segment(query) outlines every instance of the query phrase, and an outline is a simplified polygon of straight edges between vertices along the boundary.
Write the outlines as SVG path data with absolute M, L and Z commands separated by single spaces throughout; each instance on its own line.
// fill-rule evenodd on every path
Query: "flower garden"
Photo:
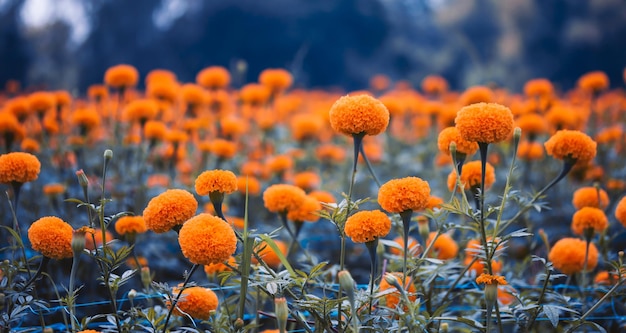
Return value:
M 294 88 L 291 74 L 284 69 L 265 69 L 256 82 L 237 87 L 231 85 L 231 73 L 221 66 L 208 67 L 199 72 L 194 83 L 181 83 L 171 70 L 152 70 L 143 79 L 131 64 L 109 67 L 101 84 L 91 86 L 85 96 L 75 96 L 66 91 L 22 91 L 13 83 L 0 96 L 0 237 L 0 327 L 2 332 L 567 332 L 621 332 L 626 330 L 626 296 L 623 284 L 626 215 L 625 122 L 626 96 L 623 89 L 612 89 L 605 72 L 583 74 L 572 91 L 559 91 L 546 78 L 527 81 L 523 92 L 511 92 L 495 86 L 475 86 L 459 92 L 450 90 L 444 77 L 426 76 L 418 87 L 380 75 L 372 78 L 368 91 L 340 92 Z

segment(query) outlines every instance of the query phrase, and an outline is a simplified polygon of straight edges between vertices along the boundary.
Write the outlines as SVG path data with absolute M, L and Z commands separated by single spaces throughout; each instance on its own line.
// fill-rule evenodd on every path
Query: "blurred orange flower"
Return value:
M 601 232 L 605 230 L 608 226 L 608 219 L 605 214 L 601 209 L 594 207 L 583 207 L 576 212 L 573 216 L 571 225 L 573 233 L 578 235 L 582 235 L 587 231 L 585 230 L 591 229 L 595 232 Z
M 481 161 L 470 161 L 472 162 L 465 163 L 462 168 L 460 181 L 466 191 L 467 190 L 480 187 L 482 172 L 481 165 Z M 491 164 L 487 162 L 485 170 L 485 190 L 488 190 L 492 186 L 495 181 L 495 170 Z M 457 179 L 457 172 L 453 169 L 448 178 L 447 182 L 449 191 L 452 191 L 455 187 Z
M 123 235 L 130 233 L 138 234 L 147 232 L 147 227 L 143 217 L 141 216 L 123 216 L 116 221 L 115 225 L 115 229 L 118 234 Z
M 300 188 L 293 185 L 285 184 L 276 184 L 269 187 L 264 191 L 263 196 L 264 205 L 269 211 L 279 213 L 285 213 L 292 210 L 298 209 L 304 202 L 306 198 L 306 193 Z
M 36 180 L 40 174 L 41 164 L 37 157 L 31 154 L 23 152 L 13 152 L 6 154 L 0 155 L 0 183 L 24 183 Z
M 568 275 L 578 273 L 583 271 L 587 243 L 585 241 L 577 238 L 562 238 L 553 245 L 547 258 L 553 263 L 555 268 Z M 587 271 L 591 271 L 595 269 L 598 261 L 598 251 L 594 243 L 590 243 L 587 264 Z
M 572 203 L 578 211 L 584 207 L 594 207 L 602 209 L 606 209 L 609 204 L 609 198 L 607 193 L 605 190 L 597 188 L 593 186 L 589 186 L 580 188 L 574 192 L 573 196 Z
M 113 88 L 119 89 L 123 89 L 135 86 L 138 82 L 139 78 L 139 74 L 136 68 L 130 65 L 122 64 L 120 65 L 113 66 L 106 70 L 104 78 L 104 82 L 109 86 Z
M 438 138 L 438 142 L 437 142 L 439 150 L 442 154 L 450 155 L 449 144 L 453 142 L 456 144 L 456 148 L 457 152 L 469 156 L 475 153 L 479 148 L 477 143 L 473 141 L 468 141 L 463 138 L 456 127 L 447 127 L 440 132 Z
M 596 148 L 597 144 L 585 133 L 575 130 L 560 130 L 553 135 L 544 145 L 548 154 L 558 159 L 567 160 L 571 159 L 578 164 L 588 164 L 596 155 Z

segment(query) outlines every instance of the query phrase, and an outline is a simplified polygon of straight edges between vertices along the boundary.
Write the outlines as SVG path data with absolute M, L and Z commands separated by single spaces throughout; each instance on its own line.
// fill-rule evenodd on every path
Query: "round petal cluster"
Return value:
M 565 274 L 573 274 L 582 272 L 584 265 L 586 249 L 587 245 L 585 241 L 577 238 L 562 238 L 554 244 L 550 251 L 548 258 L 554 265 L 558 269 Z M 587 267 L 587 271 L 592 271 L 596 267 L 598 260 L 598 251 L 596 247 L 593 243 L 589 243 L 589 249 Z
M 13 152 L 4 155 L 0 155 L 0 183 L 24 183 L 36 180 L 40 174 L 41 164 L 37 157 L 29 153 L 19 152 Z
M 258 252 L 258 256 L 270 267 L 276 269 L 281 263 L 280 259 L 273 249 L 264 242 L 262 242 L 257 246 Z M 274 242 L 278 248 L 278 249 L 286 258 L 288 251 L 288 247 L 286 243 L 280 240 L 274 239 Z M 258 264 L 257 258 L 253 257 L 251 263 Z
M 318 214 L 322 209 L 321 203 L 314 197 L 310 196 L 307 196 L 302 204 L 297 208 L 293 210 L 288 211 L 287 218 L 292 221 L 304 222 L 302 221 L 314 222 L 318 221 L 320 217 Z
M 430 196 L 430 188 L 429 183 L 417 177 L 407 177 L 405 178 L 391 180 L 381 186 L 378 193 L 378 202 L 383 209 L 391 213 L 400 213 L 406 211 L 417 211 L 425 209 Z
M 217 295 L 211 289 L 198 286 L 187 288 L 182 292 L 181 297 L 177 303 L 176 308 L 173 313 L 180 316 L 188 315 L 195 319 L 208 320 L 212 312 L 213 312 L 217 309 L 219 302 Z M 174 288 L 174 295 L 177 295 L 179 291 Z M 167 302 L 169 307 L 171 305 Z
M 492 90 L 490 88 L 483 86 L 474 86 L 467 89 L 460 97 L 461 104 L 465 106 L 478 103 L 488 103 L 492 102 L 494 98 Z
M 456 145 L 456 151 L 469 156 L 475 153 L 479 148 L 477 143 L 473 141 L 468 141 L 463 138 L 456 127 L 447 127 L 440 132 L 438 138 L 438 142 L 437 142 L 439 150 L 442 154 L 450 155 L 450 143 L 454 142 Z
M 623 197 L 618 203 L 615 209 L 615 213 L 614 214 L 616 218 L 620 223 L 626 227 L 626 197 Z
M 145 123 L 146 121 L 156 117 L 159 108 L 157 103 L 153 100 L 149 99 L 137 99 L 132 101 L 125 107 L 124 111 L 124 116 L 127 121 Z
M 16 116 L 9 112 L 0 112 L 0 135 L 5 138 L 9 138 L 13 140 L 18 141 L 22 139 L 26 135 L 25 130 L 18 120 Z
M 264 191 L 263 196 L 264 205 L 269 211 L 277 213 L 284 213 L 296 209 L 303 204 L 306 198 L 306 193 L 300 188 L 293 185 L 285 184 L 277 184 L 269 187 Z
M 481 161 L 470 161 L 472 162 L 465 163 L 462 168 L 460 181 L 466 191 L 474 188 L 478 188 L 480 187 L 482 172 Z M 485 168 L 485 190 L 489 189 L 495 182 L 495 169 L 488 161 Z M 457 173 L 453 170 L 448 177 L 447 183 L 450 191 L 452 191 L 455 187 L 457 179 Z
M 291 74 L 287 70 L 283 69 L 265 69 L 260 73 L 259 78 L 259 82 L 273 91 L 281 91 L 286 89 L 290 87 L 293 82 L 293 78 Z
M 183 85 L 180 90 L 183 101 L 188 105 L 194 106 L 198 106 L 204 104 L 206 99 L 205 96 L 205 90 L 200 86 L 192 83 L 188 83 Z
M 27 97 L 29 106 L 31 110 L 41 113 L 46 111 L 54 106 L 56 101 L 54 94 L 44 91 L 38 91 L 40 92 L 35 92 L 31 94 Z
M 560 130 L 553 135 L 544 145 L 548 154 L 558 159 L 567 160 L 571 159 L 575 161 L 579 164 L 586 164 L 596 156 L 597 146 L 596 142 L 591 139 L 588 135 L 580 131 L 574 130 Z
M 404 239 L 401 235 L 397 237 L 392 240 L 399 246 L 397 247 L 389 247 L 390 253 L 398 256 L 402 256 L 404 251 Z M 410 256 L 414 256 L 418 255 L 420 250 L 421 250 L 420 245 L 415 238 L 408 236 L 408 244 L 407 249 Z
M 586 74 L 580 77 L 578 81 L 578 85 L 581 89 L 592 92 L 596 92 L 604 90 L 609 87 L 609 79 L 605 72 L 599 71 L 593 71 Z
M 319 187 L 321 181 L 320 176 L 317 172 L 309 171 L 304 171 L 294 175 L 293 180 L 294 184 L 299 187 L 306 191 L 308 191 Z
M 75 125 L 84 127 L 88 130 L 94 129 L 99 125 L 101 120 L 99 113 L 95 109 L 91 108 L 78 108 L 72 115 L 72 121 Z
M 71 245 L 73 234 L 73 228 L 66 222 L 57 217 L 50 216 L 43 217 L 33 223 L 28 230 L 28 237 L 32 247 L 36 251 L 40 252 L 44 256 L 54 259 L 73 258 L 73 253 Z
M 549 96 L 553 94 L 554 88 L 552 84 L 548 79 L 542 78 L 528 80 L 524 86 L 524 92 L 526 96 L 531 97 L 540 97 Z
M 265 86 L 260 84 L 250 83 L 242 87 L 240 91 L 239 96 L 242 102 L 249 105 L 254 106 L 258 106 L 266 103 L 270 97 L 270 90 Z
M 546 120 L 541 116 L 535 113 L 530 113 L 520 116 L 517 120 L 517 126 L 521 129 L 523 134 L 533 137 L 539 135 L 546 133 L 548 130 L 548 124 Z
M 608 194 L 605 190 L 601 189 L 591 186 L 587 187 L 583 187 L 575 191 L 573 195 L 572 203 L 578 211 L 584 207 L 594 207 L 598 208 L 603 209 L 607 208 L 609 204 L 609 198 Z
M 529 161 L 540 160 L 544 155 L 544 149 L 542 145 L 538 142 L 534 141 L 531 142 L 527 141 L 523 141 L 519 143 L 518 149 L 517 156 L 521 159 Z
M 232 271 L 231 267 L 237 267 L 237 263 L 235 258 L 232 256 L 227 260 L 228 266 L 223 262 L 206 265 L 204 265 L 204 270 L 208 277 L 209 276 L 213 276 L 217 274 L 218 273 L 226 271 Z
M 229 85 L 231 78 L 230 74 L 226 68 L 219 66 L 211 66 L 206 68 L 205 68 L 198 73 L 196 77 L 196 82 L 200 85 L 206 88 L 211 89 L 219 89 L 224 88 Z
M 401 297 L 400 293 L 395 286 L 387 282 L 387 278 L 382 278 L 379 287 L 379 292 L 384 293 L 385 306 L 391 309 L 395 309 L 400 303 Z M 407 277 L 404 285 L 404 289 L 407 294 L 408 298 L 411 302 L 415 301 L 417 298 L 416 292 L 416 288 L 412 282 L 412 278 Z M 400 286 L 402 285 L 403 275 L 399 272 L 392 272 L 390 278 L 394 278 L 398 280 Z
M 235 142 L 223 139 L 214 139 L 210 144 L 210 149 L 211 153 L 220 158 L 225 159 L 232 158 L 237 152 L 237 145 Z
M 583 207 L 574 214 L 572 219 L 572 223 L 571 227 L 573 232 L 578 235 L 583 235 L 586 229 L 592 229 L 596 232 L 601 232 L 605 230 L 608 226 L 608 219 L 603 210 L 593 207 Z
M 421 83 L 421 87 L 424 92 L 428 94 L 440 94 L 446 92 L 448 89 L 448 83 L 445 78 L 437 75 L 429 75 L 424 78 Z
M 247 194 L 251 196 L 255 196 L 259 194 L 261 190 L 261 185 L 258 179 L 252 176 L 241 176 L 237 178 L 237 189 L 241 194 L 245 195 L 247 190 Z
M 182 224 L 195 215 L 198 205 L 197 201 L 191 193 L 185 190 L 179 189 L 170 189 L 151 199 L 147 206 L 143 211 L 143 215 L 147 228 L 157 233 L 163 233 L 169 231 L 174 227 Z
M 107 85 L 111 87 L 121 89 L 135 86 L 138 82 L 139 78 L 139 74 L 136 68 L 130 65 L 121 64 L 109 68 L 105 73 L 104 80 Z
M 481 284 L 494 285 L 492 284 L 501 285 L 507 285 L 507 282 L 504 276 L 494 275 L 493 275 L 482 273 L 481 275 L 476 278 L 476 283 Z
M 334 103 L 329 112 L 329 118 L 331 126 L 337 132 L 348 135 L 376 135 L 385 131 L 389 122 L 389 112 L 382 102 L 368 95 L 358 95 L 354 96 L 343 96 Z
M 445 233 L 439 235 L 432 246 L 430 245 L 433 241 L 437 232 L 430 232 L 427 242 L 427 247 L 431 246 L 432 251 L 434 251 L 435 256 L 437 259 L 446 260 L 455 258 L 457 256 L 459 248 L 457 244 L 452 237 Z
M 217 263 L 221 263 L 229 259 L 235 251 L 237 246 L 237 239 L 231 226 L 223 220 L 210 214 L 202 213 L 188 220 L 182 227 L 179 233 L 179 242 L 183 254 L 191 263 L 206 265 Z
M 317 138 L 324 127 L 324 121 L 321 117 L 317 117 L 309 114 L 301 114 L 293 116 L 290 122 L 290 126 L 292 135 L 294 139 L 300 141 Z
M 345 233 L 356 243 L 363 243 L 373 241 L 388 234 L 391 228 L 391 221 L 386 214 L 379 210 L 375 210 L 371 211 L 364 211 L 358 212 L 348 218 L 345 224 Z
M 551 107 L 549 111 L 545 115 L 545 119 L 548 124 L 553 128 L 557 130 L 572 129 L 576 127 L 578 122 L 578 117 L 572 107 L 557 104 Z
M 514 126 L 514 120 L 511 111 L 508 107 L 495 103 L 478 103 L 463 107 L 457 114 L 455 121 L 456 127 L 463 138 L 467 140 L 482 143 L 496 143 L 505 140 L 512 134 Z
M 144 137 L 149 140 L 163 140 L 166 138 L 168 130 L 164 122 L 154 120 L 150 120 L 145 123 L 144 128 Z
M 144 233 L 148 230 L 144 218 L 141 216 L 124 216 L 117 220 L 115 224 L 115 229 L 118 234 L 123 235 L 132 233 L 137 234 Z
M 205 171 L 198 176 L 195 181 L 195 190 L 198 195 L 207 195 L 212 192 L 231 193 L 237 190 L 237 178 L 235 174 L 228 170 L 221 170 L 217 169 L 215 170 L 211 170 Z

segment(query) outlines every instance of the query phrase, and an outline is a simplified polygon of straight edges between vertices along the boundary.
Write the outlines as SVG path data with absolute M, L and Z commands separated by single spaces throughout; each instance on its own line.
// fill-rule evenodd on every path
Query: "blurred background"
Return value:
M 351 89 L 367 88 L 369 77 L 382 72 L 394 80 L 407 80 L 416 85 L 428 74 L 439 74 L 448 79 L 453 89 L 461 90 L 473 84 L 494 84 L 518 91 L 526 80 L 537 77 L 549 77 L 561 91 L 571 88 L 581 74 L 593 70 L 603 70 L 609 75 L 612 86 L 623 86 L 623 73 L 626 61 L 626 0 L 505 0 L 131 0 L 0 0 L 0 85 L 10 79 L 17 79 L 26 87 L 66 89 L 81 95 L 88 85 L 101 82 L 106 68 L 119 63 L 133 64 L 143 76 L 152 69 L 161 68 L 175 71 L 180 81 L 193 81 L 197 72 L 208 65 L 222 65 L 234 70 L 238 65 L 247 67 L 246 81 L 255 81 L 262 68 L 284 67 L 294 74 L 296 86 Z

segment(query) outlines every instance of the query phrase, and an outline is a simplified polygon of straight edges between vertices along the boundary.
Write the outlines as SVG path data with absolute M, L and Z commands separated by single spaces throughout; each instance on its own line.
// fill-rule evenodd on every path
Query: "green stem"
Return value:
M 361 156 L 362 156 L 368 170 L 375 182 L 379 188 L 381 187 L 381 183 L 379 179 L 376 175 L 370 162 L 366 155 L 364 148 L 365 147 L 361 144 L 360 150 Z
M 368 312 L 371 316 L 373 302 L 373 298 L 374 284 L 376 274 L 377 262 L 377 255 L 376 251 L 378 243 L 377 237 L 375 240 L 365 243 L 369 253 L 371 261 L 370 281 L 369 296 L 369 307 Z
M 74 289 L 76 270 L 77 272 L 80 253 L 75 253 L 73 260 L 71 269 L 69 282 L 68 297 L 70 316 L 71 327 L 72 333 L 77 332 L 76 321 L 78 320 L 76 316 L 75 307 L 75 301 Z
M 410 226 L 410 222 L 413 211 L 412 210 L 408 210 L 401 213 L 400 214 L 403 224 L 403 238 L 404 242 L 403 247 L 404 247 L 403 258 L 403 275 L 402 282 L 403 286 L 406 285 L 407 265 L 408 249 L 408 245 L 409 241 L 408 241 Z M 423 239 L 420 244 L 425 244 Z
M 487 160 L 488 148 L 488 143 L 478 143 L 481 157 L 481 172 L 480 195 L 480 211 L 479 228 L 481 239 L 485 254 L 486 259 L 485 263 L 487 267 L 488 274 L 493 274 L 490 258 L 490 253 L 486 235 L 485 216 L 485 207 L 484 203 L 485 199 L 485 177 Z
M 172 303 L 167 315 L 162 332 L 165 333 L 167 332 L 168 324 L 171 316 L 186 286 L 189 282 L 191 277 L 195 271 L 199 266 L 198 264 L 194 264 L 188 273 L 185 279 L 183 284 Z
M 546 270 L 546 276 L 543 285 L 542 290 L 539 296 L 537 301 L 537 305 L 541 306 L 548 285 L 550 276 L 551 274 L 551 270 L 547 269 Z M 540 311 L 540 307 L 536 307 L 538 308 L 535 308 L 534 312 L 531 318 L 526 326 L 526 332 L 530 332 L 530 330 L 534 324 L 535 321 Z

